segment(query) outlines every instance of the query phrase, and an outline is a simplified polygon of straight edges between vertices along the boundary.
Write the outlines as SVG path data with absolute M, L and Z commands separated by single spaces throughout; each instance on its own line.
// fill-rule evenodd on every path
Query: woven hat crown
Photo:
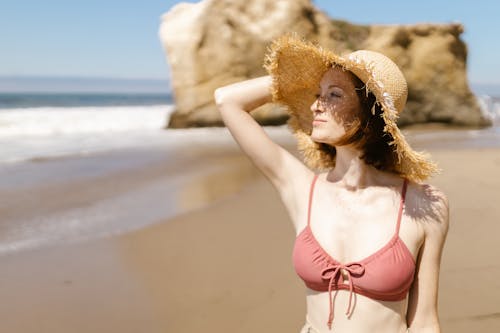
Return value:
M 348 54 L 345 58 L 350 61 L 361 66 L 351 65 L 347 65 L 348 69 L 356 75 L 359 79 L 365 83 L 368 87 L 376 96 L 378 101 L 383 101 L 388 99 L 392 99 L 394 109 L 398 114 L 402 112 L 406 103 L 408 92 L 407 83 L 403 74 L 397 65 L 388 57 L 378 52 L 366 50 L 361 50 Z

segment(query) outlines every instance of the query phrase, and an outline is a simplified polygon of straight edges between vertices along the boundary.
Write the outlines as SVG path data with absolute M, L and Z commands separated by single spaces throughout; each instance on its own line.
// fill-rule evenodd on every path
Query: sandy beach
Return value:
M 0 256 L 0 332 L 187 332 L 298 332 L 305 318 L 305 293 L 302 281 L 296 276 L 292 266 L 291 253 L 294 240 L 293 228 L 277 193 L 245 156 L 234 149 L 213 149 L 199 154 L 195 151 L 175 167 L 167 167 L 160 161 L 139 170 L 122 171 L 106 176 L 106 181 L 95 177 L 77 185 L 68 181 L 45 188 L 36 187 L 36 198 L 25 192 L 25 206 L 19 206 L 20 193 L 1 191 L 0 197 L 11 200 L 0 207 L 2 214 L 32 214 L 42 206 L 45 213 L 62 205 L 85 205 L 85 199 L 94 196 L 112 196 L 115 192 L 136 187 L 158 178 L 171 178 L 197 168 L 211 170 L 185 180 L 176 194 L 183 213 L 136 230 L 71 242 L 57 242 L 37 248 L 11 252 Z M 419 129 L 414 146 L 427 149 L 444 172 L 429 181 L 448 194 L 451 211 L 451 223 L 442 261 L 440 281 L 439 307 L 442 332 L 497 332 L 500 328 L 500 247 L 497 237 L 500 227 L 497 223 L 500 210 L 497 200 L 500 187 L 500 148 L 496 145 L 467 145 L 454 141 L 445 145 L 439 131 L 428 133 Z M 286 147 L 292 151 L 295 143 L 289 142 Z

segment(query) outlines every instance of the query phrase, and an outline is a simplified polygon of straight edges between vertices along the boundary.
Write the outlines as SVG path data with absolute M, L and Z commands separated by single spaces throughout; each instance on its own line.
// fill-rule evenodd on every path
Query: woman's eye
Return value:
M 331 94 L 330 92 L 330 97 L 341 97 L 341 95 L 337 93 L 332 92 Z

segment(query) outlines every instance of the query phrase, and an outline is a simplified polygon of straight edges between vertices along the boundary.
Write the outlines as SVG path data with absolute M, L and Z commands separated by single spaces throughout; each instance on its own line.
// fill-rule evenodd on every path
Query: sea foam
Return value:
M 171 114 L 174 108 L 172 105 L 156 105 L 154 106 L 110 106 L 88 107 L 47 107 L 4 109 L 0 112 L 0 137 L 33 136 L 48 136 L 74 134 L 106 132 L 121 132 L 133 130 L 143 130 L 160 129 L 167 125 Z

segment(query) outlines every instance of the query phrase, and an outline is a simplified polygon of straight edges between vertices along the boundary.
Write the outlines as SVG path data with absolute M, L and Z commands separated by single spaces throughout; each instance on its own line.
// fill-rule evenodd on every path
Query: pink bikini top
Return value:
M 321 246 L 314 236 L 310 226 L 311 207 L 314 187 L 318 175 L 315 175 L 311 184 L 309 200 L 307 225 L 297 236 L 293 250 L 293 263 L 296 272 L 308 288 L 318 291 L 329 291 L 330 313 L 328 323 L 330 330 L 333 319 L 333 312 L 332 291 L 341 289 L 350 291 L 349 302 L 346 315 L 351 314 L 351 301 L 353 292 L 381 301 L 398 301 L 404 299 L 413 281 L 415 266 L 415 262 L 411 253 L 399 236 L 399 228 L 404 204 L 407 185 L 407 179 L 404 180 L 398 218 L 394 235 L 387 244 L 371 255 L 361 260 L 347 263 L 341 263 L 330 256 Z M 343 282 L 341 270 L 347 275 L 348 283 Z

